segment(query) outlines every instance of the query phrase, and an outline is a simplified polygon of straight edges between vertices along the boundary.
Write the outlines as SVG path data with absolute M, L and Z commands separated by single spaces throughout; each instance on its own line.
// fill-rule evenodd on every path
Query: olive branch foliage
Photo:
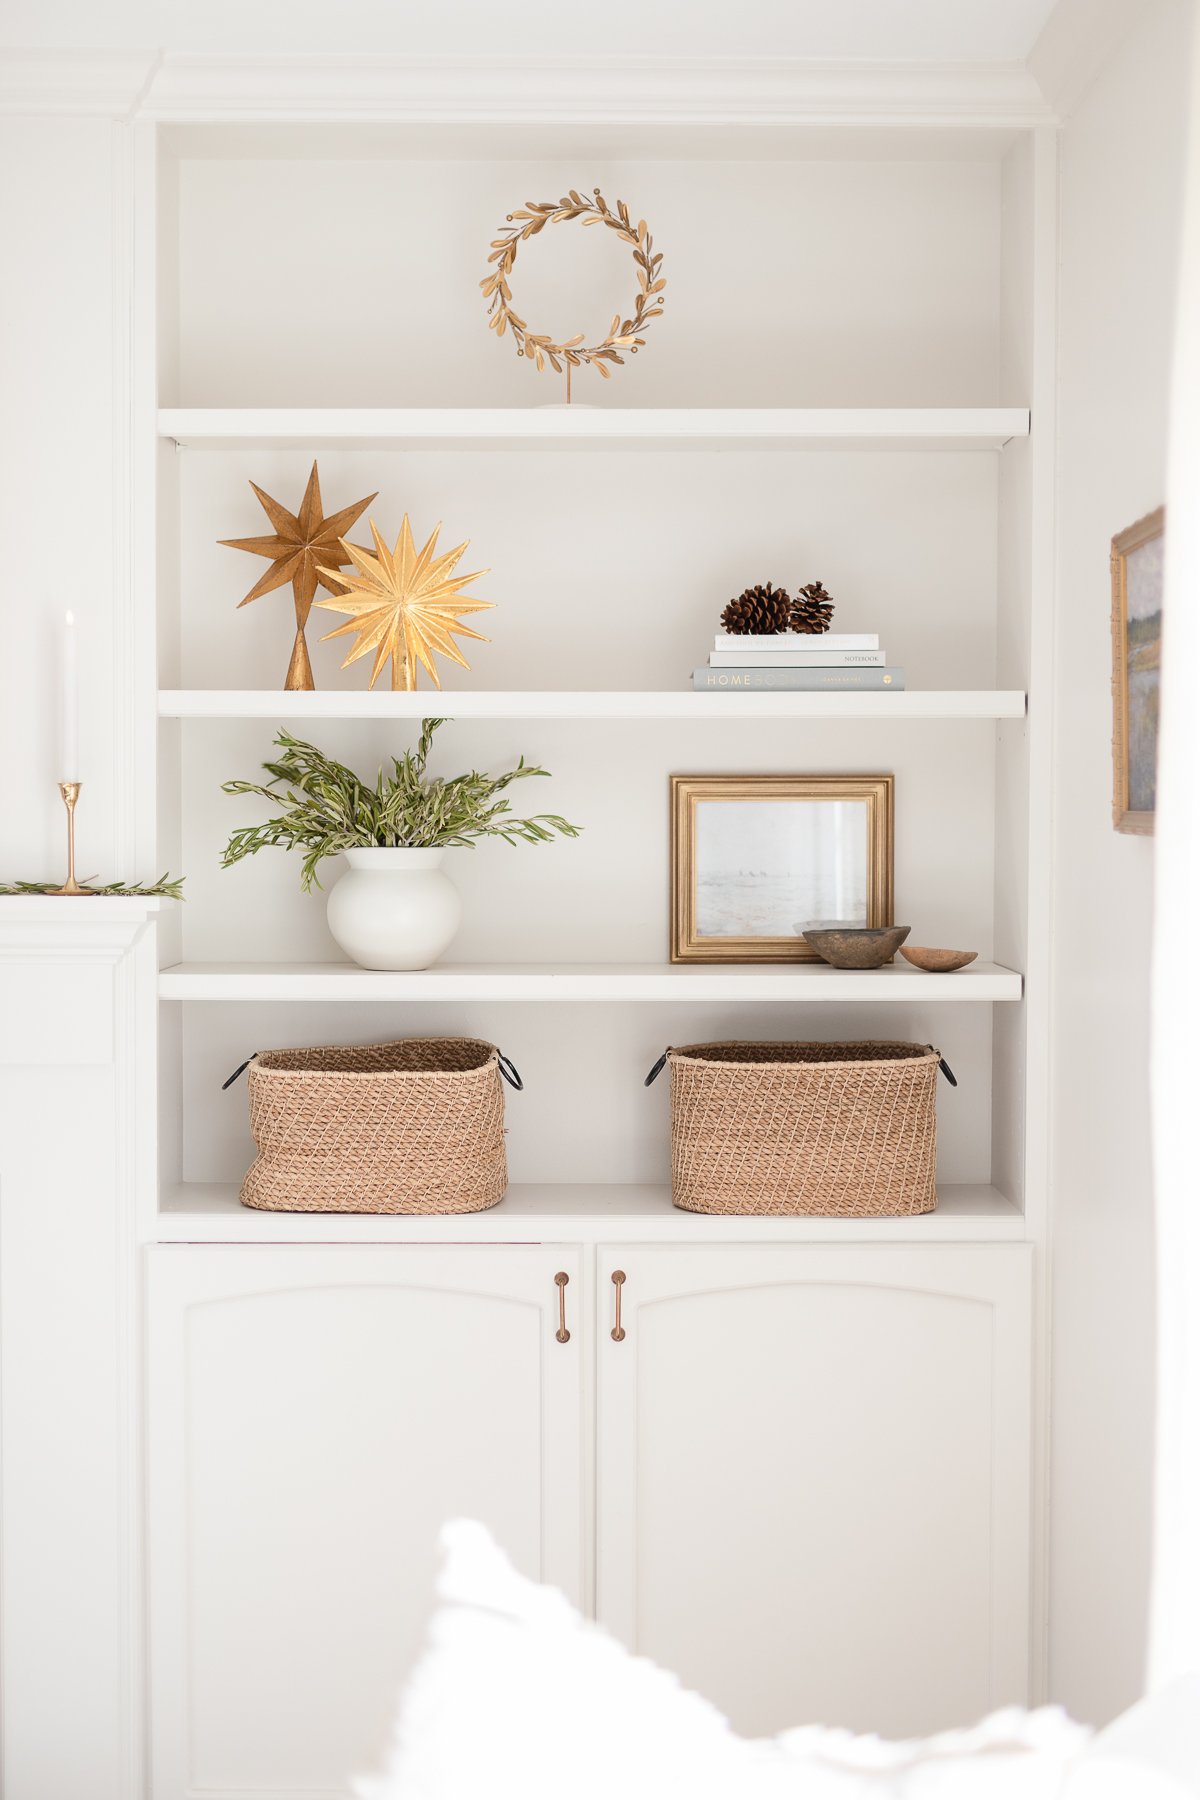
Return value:
M 162 897 L 183 900 L 183 878 L 174 878 L 165 873 L 152 883 L 128 883 L 119 881 L 97 886 L 94 877 L 85 878 L 83 885 L 91 895 L 103 897 Z M 0 896 L 31 896 L 56 894 L 58 889 L 55 883 L 20 882 L 0 885 Z
M 267 847 L 304 851 L 301 882 L 305 892 L 321 886 L 316 871 L 321 861 L 348 849 L 374 847 L 419 848 L 472 847 L 479 838 L 499 837 L 511 844 L 550 842 L 555 836 L 576 837 L 580 829 L 556 814 L 514 817 L 504 793 L 515 781 L 549 775 L 547 770 L 527 764 L 522 756 L 516 767 L 496 777 L 474 770 L 450 779 L 428 776 L 427 763 L 435 733 L 445 720 L 426 717 L 416 747 L 393 759 L 390 772 L 381 767 L 372 785 L 315 746 L 280 730 L 275 740 L 281 757 L 263 765 L 271 780 L 265 785 L 239 780 L 225 781 L 221 791 L 233 795 L 256 795 L 284 808 L 263 823 L 234 830 L 222 855 L 223 869 Z

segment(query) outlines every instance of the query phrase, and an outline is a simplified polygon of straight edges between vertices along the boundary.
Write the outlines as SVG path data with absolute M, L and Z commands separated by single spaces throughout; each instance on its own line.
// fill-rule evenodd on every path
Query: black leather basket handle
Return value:
M 648 1088 L 654 1083 L 666 1065 L 670 1054 L 669 1047 L 658 1059 L 644 1080 L 644 1086 Z
M 259 1053 L 255 1052 L 243 1062 L 239 1066 L 222 1084 L 222 1092 L 226 1091 L 238 1080 Z

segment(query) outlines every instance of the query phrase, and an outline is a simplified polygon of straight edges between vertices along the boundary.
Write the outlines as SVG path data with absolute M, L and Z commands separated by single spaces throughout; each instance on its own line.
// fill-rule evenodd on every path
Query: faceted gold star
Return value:
M 320 570 L 321 576 L 333 575 L 346 592 L 316 603 L 321 608 L 350 615 L 349 620 L 320 640 L 357 632 L 358 638 L 342 667 L 374 651 L 374 662 L 369 685 L 373 688 L 390 656 L 392 689 L 416 689 L 417 661 L 423 664 L 437 688 L 441 685 L 433 654 L 443 654 L 465 668 L 469 667 L 452 634 L 485 642 L 483 635 L 459 622 L 458 615 L 492 608 L 494 603 L 462 597 L 460 591 L 489 570 L 456 576 L 452 574 L 470 541 L 435 556 L 440 521 L 420 551 L 416 550 L 407 513 L 394 549 L 390 550 L 371 520 L 375 554 L 345 542 L 341 543 L 356 572 L 339 576 L 336 570 Z
M 334 593 L 342 587 L 335 570 L 350 560 L 352 552 L 341 541 L 377 495 L 372 494 L 326 519 L 323 515 L 317 464 L 315 460 L 298 513 L 294 515 L 251 481 L 251 487 L 275 529 L 275 535 L 237 540 L 220 540 L 221 544 L 271 559 L 271 566 L 240 603 L 240 607 L 291 581 L 297 633 L 284 689 L 312 689 L 314 685 L 304 632 L 319 583 Z

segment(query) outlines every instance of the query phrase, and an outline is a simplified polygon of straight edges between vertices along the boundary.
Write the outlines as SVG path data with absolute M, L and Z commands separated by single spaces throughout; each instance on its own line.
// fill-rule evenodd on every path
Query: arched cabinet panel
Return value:
M 401 1682 L 419 1650 L 429 1619 L 437 1532 L 448 1517 L 485 1520 L 521 1569 L 582 1599 L 579 1254 L 551 1247 L 167 1247 L 148 1252 L 151 1682 L 155 1796 L 346 1793 L 348 1777 L 379 1762 Z M 567 1272 L 571 1338 L 557 1342 L 559 1271 Z
M 901 1737 L 971 1721 L 998 1704 L 1026 1698 L 1028 1633 L 1030 1262 L 1026 1246 L 604 1248 L 597 1264 L 598 1308 L 614 1313 L 613 1271 L 621 1272 L 622 1339 L 601 1328 L 598 1355 L 598 1609 L 603 1622 L 727 1711 L 738 1729 L 754 1736 L 813 1720 Z

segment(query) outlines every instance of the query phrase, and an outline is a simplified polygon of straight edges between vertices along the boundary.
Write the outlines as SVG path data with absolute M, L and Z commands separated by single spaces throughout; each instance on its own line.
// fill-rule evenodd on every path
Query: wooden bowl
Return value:
M 974 951 L 959 951 L 948 949 L 914 946 L 904 948 L 901 953 L 912 965 L 926 972 L 937 973 L 953 972 L 962 968 L 975 960 L 978 954 Z
M 893 960 L 896 952 L 912 928 L 906 925 L 883 928 L 825 928 L 805 930 L 802 934 L 805 940 L 825 962 L 838 969 L 876 969 Z

